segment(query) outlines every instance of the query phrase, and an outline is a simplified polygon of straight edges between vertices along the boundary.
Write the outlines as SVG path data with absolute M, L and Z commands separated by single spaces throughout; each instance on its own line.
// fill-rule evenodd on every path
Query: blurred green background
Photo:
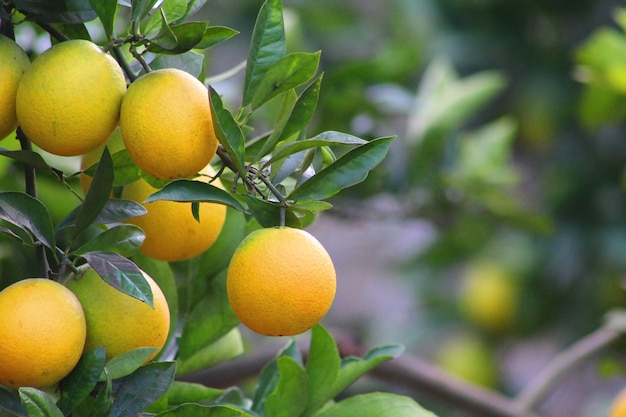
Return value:
M 344 131 L 367 138 L 398 135 L 387 160 L 362 184 L 333 199 L 335 209 L 323 214 L 311 229 L 333 255 L 340 276 L 337 300 L 325 323 L 354 334 L 365 344 L 404 343 L 410 353 L 429 359 L 468 380 L 512 394 L 525 385 L 557 352 L 602 324 L 607 311 L 626 306 L 624 283 L 626 267 L 626 163 L 626 56 L 625 15 L 618 1 L 577 0 L 284 0 L 289 49 L 322 52 L 323 85 L 310 136 L 325 130 Z M 596 417 L 604 414 L 611 397 L 625 384 L 623 344 L 569 375 L 541 407 L 544 416 Z M 218 76 L 244 60 L 260 0 L 212 0 L 199 12 L 214 25 L 229 26 L 242 32 L 232 40 L 207 51 L 207 77 L 234 109 L 242 74 L 224 80 Z M 5 236 L 0 241 L 0 276 L 10 276 L 28 266 L 29 251 L 18 251 Z M 42 199 L 58 202 L 55 223 L 79 201 L 51 178 L 40 178 Z M 23 26 L 16 29 L 21 44 L 29 44 L 32 54 L 45 49 L 47 38 Z M 20 167 L 3 160 L 5 167 L 0 183 L 3 189 L 21 189 Z M 426 398 L 418 398 L 443 416 L 465 415 Z M 69 173 L 79 165 L 63 160 Z M 272 120 L 257 120 L 271 126 Z

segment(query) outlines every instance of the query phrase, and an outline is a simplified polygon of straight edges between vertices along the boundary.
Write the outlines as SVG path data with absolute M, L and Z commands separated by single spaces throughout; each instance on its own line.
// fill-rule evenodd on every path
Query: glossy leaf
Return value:
M 283 8 L 281 0 L 266 0 L 260 10 L 254 27 L 248 55 L 245 80 L 243 90 L 243 105 L 251 104 L 254 96 L 261 81 L 269 69 L 277 62 L 285 56 L 286 52 L 285 36 L 283 18 Z
M 126 149 L 122 149 L 111 155 L 113 163 L 114 177 L 113 186 L 124 186 L 139 179 L 141 170 L 134 162 Z M 93 177 L 98 164 L 97 162 L 86 168 L 83 172 L 85 175 Z
M 86 195 L 83 203 L 79 208 L 76 217 L 74 236 L 76 236 L 88 227 L 98 216 L 100 212 L 106 205 L 110 197 L 112 189 L 114 175 L 113 162 L 108 147 L 105 146 L 94 175 L 93 180 Z
M 277 62 L 268 70 L 259 83 L 257 87 L 251 102 L 252 109 L 256 109 L 274 97 L 284 92 L 302 85 L 311 80 L 316 74 L 319 62 L 321 52 L 309 53 L 302 53 L 298 52 L 287 55 Z
M 39 241 L 47 247 L 51 249 L 55 249 L 55 239 L 54 230 L 50 216 L 45 206 L 38 200 L 24 193 L 18 192 L 4 192 L 0 194 L 0 219 L 4 220 L 17 226 L 20 228 L 29 232 Z
M 104 347 L 98 347 L 84 353 L 76 366 L 68 376 L 61 381 L 59 388 L 61 393 L 58 405 L 64 415 L 69 415 L 92 391 L 95 387 L 104 368 L 106 357 L 106 353 Z
M 161 200 L 165 200 L 181 202 L 206 202 L 223 204 L 234 208 L 240 211 L 245 211 L 245 208 L 230 194 L 222 189 L 210 184 L 199 181 L 181 179 L 172 181 L 166 185 L 160 190 L 155 192 L 146 199 L 145 203 Z
M 167 392 L 174 379 L 175 370 L 176 366 L 175 362 L 154 362 L 140 368 L 123 380 L 118 392 L 109 417 L 124 417 L 136 415 Z
M 25 387 L 19 389 L 19 396 L 27 411 L 28 417 L 63 417 L 63 414 L 56 405 L 52 397 L 48 394 L 35 388 Z
M 131 374 L 142 366 L 145 362 L 159 348 L 149 347 L 140 347 L 110 359 L 105 365 L 107 372 L 99 374 L 100 381 L 105 381 L 108 376 L 113 380 L 116 380 Z
M 244 349 L 243 341 L 240 332 L 238 328 L 234 328 L 214 342 L 197 351 L 190 356 L 184 359 L 178 358 L 177 374 L 178 376 L 201 370 L 225 361 L 231 360 L 243 353 Z
M 216 135 L 222 145 L 226 150 L 236 168 L 239 175 L 245 175 L 243 162 L 245 157 L 245 138 L 241 129 L 229 111 L 223 107 L 222 100 L 216 91 L 211 87 L 209 87 L 211 110 L 213 118 L 214 127 Z
M 295 360 L 287 356 L 283 356 L 278 358 L 276 362 L 278 369 L 279 379 L 276 387 L 266 399 L 264 407 L 264 415 L 276 417 L 292 417 L 301 415 L 307 404 L 309 397 L 309 381 L 307 373 L 304 370 Z
M 29 19 L 36 20 L 41 20 L 50 23 L 60 23 L 77 24 L 91 21 L 97 17 L 97 13 L 92 8 L 89 0 L 75 0 L 71 1 L 57 0 L 15 0 L 13 3 L 18 10 L 26 15 Z
M 323 75 L 321 73 L 299 96 L 287 123 L 283 129 L 279 138 L 279 140 L 283 140 L 296 133 L 304 129 L 310 122 L 317 107 Z
M 311 341 L 306 363 L 306 371 L 310 384 L 310 397 L 307 405 L 305 414 L 310 414 L 332 399 L 332 388 L 337 378 L 341 361 L 339 351 L 335 342 L 332 336 L 325 328 L 320 325 L 316 325 L 311 331 Z
M 363 145 L 368 143 L 366 140 L 344 133 L 332 131 L 327 131 L 309 139 L 289 143 L 279 148 L 272 154 L 272 158 L 265 164 L 268 165 L 275 161 L 304 150 L 326 146 L 346 145 L 357 146 Z
M 190 402 L 197 403 L 211 401 L 213 401 L 223 393 L 223 390 L 208 387 L 204 384 L 175 380 L 168 390 L 167 395 L 168 403 L 170 406 L 174 406 Z
M 129 256 L 135 253 L 145 239 L 145 234 L 139 227 L 127 224 L 122 224 L 108 229 L 97 235 L 92 239 L 72 253 L 78 256 L 88 252 L 99 251 L 115 252 L 123 256 Z
M 279 141 L 284 128 L 287 125 L 298 99 L 295 89 L 284 93 L 273 131 L 267 136 L 260 138 L 256 141 L 247 143 L 247 149 L 249 153 L 253 153 L 256 155 L 254 161 L 255 162 L 260 160 L 274 149 Z
M 281 204 L 277 202 L 272 202 L 248 195 L 246 198 L 247 203 L 255 218 L 263 227 L 274 227 L 280 225 L 280 218 Z M 294 213 L 288 210 L 285 217 L 285 225 L 292 227 L 301 228 L 301 225 L 298 219 L 294 214 Z
M 115 16 L 117 8 L 117 0 L 89 0 L 90 5 L 97 14 L 101 22 L 106 34 L 109 38 L 113 35 L 114 25 Z
M 182 360 L 188 359 L 208 345 L 214 342 L 226 334 L 239 323 L 231 308 L 226 295 L 226 273 L 224 271 L 211 279 L 210 285 L 204 297 L 195 305 L 186 319 L 183 331 L 178 343 L 179 347 L 178 356 Z
M 256 417 L 234 406 L 224 405 L 204 405 L 192 403 L 185 403 L 171 409 L 155 415 L 154 417 Z
M 139 268 L 131 261 L 116 253 L 108 252 L 90 252 L 81 255 L 96 272 L 109 284 L 120 291 L 148 304 L 152 308 L 154 308 L 152 293 L 151 288 Z
M 328 198 L 334 195 L 342 189 L 356 184 L 362 181 L 367 177 L 368 173 L 382 161 L 386 155 L 394 137 L 385 137 L 373 140 L 348 152 L 332 164 L 317 173 L 312 177 L 297 187 L 290 193 L 289 198 L 295 200 L 311 200 Z
M 240 33 L 232 28 L 221 26 L 207 26 L 205 30 L 201 40 L 194 48 L 201 49 L 207 49 L 212 47 L 231 38 Z
M 436 415 L 422 407 L 409 397 L 388 393 L 375 392 L 371 393 L 356 395 L 345 399 L 326 408 L 320 413 L 315 417 L 436 417 Z
M 158 37 L 151 40 L 147 49 L 151 52 L 157 53 L 178 54 L 186 52 L 196 47 L 203 39 L 206 29 L 206 23 L 202 22 L 189 22 L 178 25 L 169 26 L 168 36 Z M 170 33 L 173 37 L 173 42 L 170 41 Z
M 106 203 L 104 207 L 93 221 L 96 224 L 111 224 L 125 221 L 133 217 L 144 215 L 148 212 L 142 205 L 134 201 L 118 199 L 109 199 Z M 57 231 L 74 226 L 77 214 L 81 207 L 78 207 L 67 215 L 57 226 Z
M 160 0 L 132 0 L 131 5 L 132 3 L 131 12 L 131 19 L 137 21 L 142 19 L 147 16 L 155 5 Z

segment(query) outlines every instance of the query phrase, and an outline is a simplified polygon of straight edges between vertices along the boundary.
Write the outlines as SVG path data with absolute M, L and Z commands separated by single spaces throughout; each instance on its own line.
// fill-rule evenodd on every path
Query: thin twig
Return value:
M 137 76 L 124 56 L 122 52 L 118 46 L 114 46 L 111 51 L 116 60 L 120 65 L 131 83 L 136 80 Z
M 35 23 L 59 41 L 61 42 L 66 41 L 71 39 L 53 26 L 47 22 L 35 21 Z
M 607 326 L 603 326 L 588 335 L 555 356 L 549 364 L 543 368 L 541 372 L 518 395 L 515 401 L 516 409 L 521 411 L 534 409 L 546 396 L 559 378 L 587 358 L 607 347 L 621 337 L 622 333 L 618 330 Z

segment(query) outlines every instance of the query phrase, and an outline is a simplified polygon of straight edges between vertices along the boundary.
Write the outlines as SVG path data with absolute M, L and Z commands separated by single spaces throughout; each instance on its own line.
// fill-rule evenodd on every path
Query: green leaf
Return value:
M 334 404 L 326 408 L 320 413 L 315 415 L 315 417 L 436 417 L 436 415 L 422 407 L 411 398 L 394 394 L 378 392 L 356 395 Z
M 0 147 L 0 155 L 5 156 L 14 160 L 21 163 L 26 164 L 36 169 L 41 170 L 49 171 L 53 173 L 61 180 L 64 175 L 62 171 L 48 165 L 39 153 L 29 150 L 8 150 Z
M 278 140 L 283 140 L 296 133 L 303 130 L 308 125 L 312 118 L 317 106 L 323 75 L 321 73 L 299 96 L 287 123 L 282 130 L 282 131 Z
M 118 199 L 109 199 L 98 215 L 93 221 L 93 223 L 106 225 L 125 221 L 133 217 L 144 215 L 148 212 L 142 205 L 134 201 Z M 57 231 L 74 226 L 80 206 L 67 215 L 57 226 Z
M 331 334 L 319 324 L 312 328 L 310 346 L 305 368 L 309 379 L 310 395 L 309 401 L 306 408 L 305 415 L 311 414 L 318 409 L 328 401 L 332 399 L 332 388 L 338 376 L 341 361 L 339 351 L 335 342 Z
M 27 417 L 26 409 L 20 401 L 18 396 L 14 391 L 10 391 L 4 387 L 0 386 L 0 416 L 3 410 L 10 413 L 18 417 Z
M 52 397 L 48 394 L 35 388 L 25 387 L 19 389 L 19 396 L 27 411 L 28 417 L 63 417 L 63 414 L 56 405 Z
M 167 26 L 169 30 L 165 36 L 161 37 L 157 37 L 151 40 L 147 48 L 148 51 L 156 53 L 179 54 L 186 52 L 197 46 L 202 41 L 207 26 L 205 22 L 188 22 L 183 24 Z
M 283 18 L 283 8 L 281 0 L 266 0 L 259 12 L 253 31 L 248 57 L 243 92 L 243 106 L 251 104 L 253 98 L 256 93 L 258 86 L 268 70 L 277 62 L 285 56 L 286 52 L 285 36 Z
M 239 175 L 245 175 L 245 171 L 243 163 L 245 156 L 245 138 L 241 129 L 229 111 L 223 107 L 222 101 L 218 93 L 211 87 L 209 87 L 211 109 L 215 132 L 219 141 L 226 150 L 236 168 Z
M 55 239 L 54 230 L 50 216 L 45 206 L 38 200 L 24 193 L 18 192 L 4 192 L 0 194 L 0 219 L 4 220 L 19 227 L 20 228 L 29 232 L 40 242 L 50 249 L 55 250 Z
M 280 225 L 280 212 L 282 208 L 280 203 L 264 200 L 247 194 L 246 200 L 251 211 L 255 218 L 262 227 L 274 227 Z M 288 209 L 285 216 L 285 225 L 291 227 L 302 228 L 299 220 L 292 210 Z
M 105 367 L 105 379 L 100 390 L 99 391 L 94 400 L 94 406 L 92 411 L 93 417 L 110 417 L 109 415 L 113 405 L 113 400 L 112 393 L 113 387 L 112 378 L 108 374 Z
M 206 26 L 203 36 L 201 40 L 194 48 L 201 49 L 207 49 L 212 47 L 218 44 L 231 38 L 240 33 L 233 29 L 228 27 L 218 26 Z
M 105 206 L 110 198 L 114 176 L 113 163 L 108 147 L 105 146 L 94 175 L 93 180 L 86 195 L 83 203 L 80 207 L 76 217 L 74 237 L 86 229 L 98 216 L 100 212 Z
M 280 147 L 273 153 L 271 159 L 264 165 L 269 165 L 274 162 L 281 159 L 298 152 L 312 148 L 317 148 L 325 146 L 342 145 L 360 146 L 369 143 L 366 140 L 344 133 L 332 131 L 326 131 L 312 138 L 295 142 L 289 143 Z
M 131 374 L 141 367 L 145 362 L 159 348 L 149 347 L 139 347 L 131 350 L 125 353 L 111 359 L 105 364 L 106 372 L 98 374 L 100 381 L 104 381 L 108 378 L 115 380 L 125 377 Z
M 297 102 L 298 97 L 294 88 L 284 94 L 274 127 L 273 131 L 269 135 L 254 141 L 251 141 L 246 144 L 248 153 L 255 153 L 256 156 L 253 162 L 261 160 L 264 156 L 273 151 L 279 141 L 284 128 L 287 124 Z M 292 140 L 296 140 L 295 136 Z
M 180 54 L 171 55 L 165 54 L 159 54 L 154 60 L 150 62 L 150 66 L 153 70 L 165 68 L 175 68 L 187 72 L 197 78 L 202 78 L 204 71 L 204 62 L 205 56 L 195 51 L 191 50 Z
M 131 12 L 131 19 L 135 21 L 139 21 L 148 15 L 159 0 L 132 0 L 131 5 L 132 3 Z
M 307 374 L 301 366 L 293 359 L 287 356 L 277 358 L 278 373 L 279 377 L 277 387 L 267 397 L 264 407 L 264 415 L 275 417 L 296 417 L 301 415 L 305 408 L 309 399 L 309 382 Z
M 286 346 L 279 352 L 277 356 L 264 367 L 260 374 L 258 383 L 255 389 L 251 410 L 261 414 L 264 409 L 265 405 L 267 399 L 276 388 L 279 382 L 279 369 L 277 361 L 282 357 L 289 357 L 301 366 L 302 360 L 300 352 L 293 337 Z
M 124 417 L 137 415 L 141 411 L 165 394 L 172 383 L 174 379 L 176 365 L 175 362 L 154 362 L 140 368 L 123 380 L 118 392 L 109 417 Z
M 70 1 L 58 0 L 15 0 L 13 3 L 18 10 L 27 16 L 30 20 L 39 21 L 44 21 L 48 23 L 62 23 L 75 24 L 87 22 L 93 20 L 97 17 L 97 13 L 92 8 L 89 0 L 74 0 Z
M 228 192 L 213 185 L 199 181 L 181 179 L 170 182 L 161 189 L 148 197 L 144 202 L 147 203 L 160 200 L 165 200 L 181 202 L 204 202 L 224 204 L 240 211 L 245 212 L 245 208 Z
M 133 182 L 139 179 L 141 171 L 139 167 L 134 162 L 126 149 L 122 149 L 111 155 L 113 163 L 114 177 L 113 186 L 123 186 Z M 83 170 L 83 173 L 88 176 L 93 177 L 99 162 L 97 162 Z
M 256 417 L 248 413 L 235 407 L 227 405 L 203 405 L 191 403 L 185 403 L 171 409 L 155 415 L 154 417 Z
M 117 0 L 89 0 L 90 5 L 97 14 L 100 19 L 106 34 L 108 38 L 112 38 L 114 27 L 114 23 L 117 7 Z
M 393 139 L 393 137 L 384 137 L 375 139 L 348 152 L 333 163 L 320 171 L 292 191 L 288 197 L 294 200 L 307 200 L 324 199 L 332 196 L 342 189 L 356 184 L 364 180 L 370 171 L 383 160 L 387 153 Z
M 274 97 L 284 92 L 302 85 L 311 80 L 316 74 L 319 63 L 321 52 L 312 53 L 301 53 L 303 52 L 292 53 L 284 57 L 277 62 L 268 70 L 259 83 L 251 101 L 252 109 L 256 109 Z
M 141 271 L 133 262 L 122 256 L 116 253 L 108 252 L 90 252 L 81 255 L 87 262 L 100 276 L 107 283 L 120 291 L 148 304 L 152 308 L 154 308 L 153 299 L 151 288 Z
M 328 394 L 331 399 L 340 393 L 346 388 L 360 377 L 368 372 L 375 367 L 384 362 L 399 356 L 403 352 L 404 348 L 398 345 L 389 345 L 375 348 L 369 351 L 363 358 L 349 357 L 343 360 L 336 380 Z
M 140 228 L 134 225 L 122 224 L 106 230 L 99 234 L 72 253 L 78 256 L 88 252 L 99 251 L 115 252 L 123 256 L 129 256 L 135 253 L 145 239 L 145 234 Z
M 234 328 L 214 342 L 197 351 L 185 359 L 178 357 L 177 376 L 179 376 L 204 369 L 222 362 L 230 360 L 243 353 L 244 349 L 243 341 L 240 332 L 238 328 Z
M 223 393 L 223 390 L 208 387 L 202 384 L 175 380 L 168 390 L 167 394 L 168 404 L 171 406 L 175 406 L 190 402 L 197 403 L 213 401 Z
M 178 357 L 183 361 L 190 358 L 197 353 L 226 334 L 240 322 L 232 311 L 226 295 L 226 270 L 211 279 L 207 292 L 193 308 L 186 319 L 183 331 L 178 343 L 179 343 Z
M 69 415 L 91 392 L 95 387 L 103 370 L 106 359 L 106 353 L 104 347 L 98 347 L 84 353 L 76 366 L 68 376 L 61 381 L 59 388 L 61 393 L 58 405 L 64 415 Z

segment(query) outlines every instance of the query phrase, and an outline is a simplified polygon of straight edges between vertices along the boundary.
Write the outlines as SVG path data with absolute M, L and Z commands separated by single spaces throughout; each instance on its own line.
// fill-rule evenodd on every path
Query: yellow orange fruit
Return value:
M 611 404 L 609 412 L 608 417 L 626 417 L 626 388 L 623 388 L 617 395 L 613 400 Z
M 286 227 L 275 227 L 256 230 L 248 235 L 240 244 L 234 253 L 227 272 L 227 291 L 230 304 L 235 314 L 243 324 L 258 333 L 270 336 L 283 336 L 299 334 L 311 328 L 323 318 L 331 307 L 336 289 L 336 273 L 330 256 L 318 240 L 304 230 Z
M 144 254 L 152 258 L 165 261 L 178 261 L 192 258 L 204 252 L 214 244 L 220 234 L 226 218 L 226 206 L 215 203 L 199 203 L 199 222 L 194 218 L 191 207 L 191 203 L 178 202 L 161 200 L 148 203 L 142 203 L 146 198 L 158 190 L 144 180 L 140 179 L 124 187 L 122 191 L 122 198 L 132 200 L 143 204 L 147 211 L 144 215 L 132 218 L 126 221 L 143 229 L 146 237 L 139 250 Z M 198 177 L 199 181 L 208 182 L 215 173 L 209 164 L 201 172 L 207 175 Z M 219 178 L 211 184 L 222 187 Z
M 70 40 L 55 45 L 35 59 L 20 81 L 17 92 L 16 103 L 17 119 L 26 136 L 36 145 L 48 152 L 63 156 L 73 156 L 85 154 L 104 143 L 114 130 L 119 121 L 120 106 L 126 89 L 126 82 L 121 68 L 113 58 L 91 42 L 84 40 Z
M 54 281 L 43 278 L 32 278 L 19 281 L 0 291 L 0 384 L 13 388 L 27 386 L 41 388 L 53 386 L 70 373 L 78 362 L 83 351 L 86 334 L 86 322 L 82 307 L 78 299 L 64 286 Z
M 142 271 L 152 291 L 154 308 L 145 303 L 118 290 L 104 281 L 93 269 L 87 268 L 78 275 L 73 275 L 67 283 L 67 287 L 78 297 L 84 309 L 87 325 L 87 332 L 85 350 L 93 349 L 99 346 L 104 346 L 106 350 L 106 357 L 110 359 L 140 347 L 152 347 L 161 349 L 167 340 L 170 324 L 170 314 L 167 302 L 161 289 L 151 277 Z M 155 351 L 147 361 L 155 357 L 159 351 Z
M 16 96 L 19 83 L 24 73 L 30 65 L 30 61 L 27 55 L 17 43 L 6 36 L 0 35 L 0 75 L 0 110 L 0 139 L 3 139 L 17 127 L 16 105 Z
M 111 154 L 118 152 L 124 148 L 123 141 L 121 137 L 121 132 L 118 126 L 104 144 L 85 154 L 81 158 L 80 168 L 82 172 L 87 169 L 100 160 L 105 146 L 107 146 Z M 92 177 L 85 174 L 81 173 L 79 177 L 80 185 L 82 190 L 86 194 L 92 181 Z
M 206 166 L 213 157 L 217 149 L 218 141 L 214 131 L 207 88 L 198 80 L 186 72 L 176 69 L 159 69 L 146 74 L 131 84 L 122 104 L 120 122 L 122 135 L 126 149 L 133 160 L 142 170 L 159 179 L 187 178 L 193 176 Z

